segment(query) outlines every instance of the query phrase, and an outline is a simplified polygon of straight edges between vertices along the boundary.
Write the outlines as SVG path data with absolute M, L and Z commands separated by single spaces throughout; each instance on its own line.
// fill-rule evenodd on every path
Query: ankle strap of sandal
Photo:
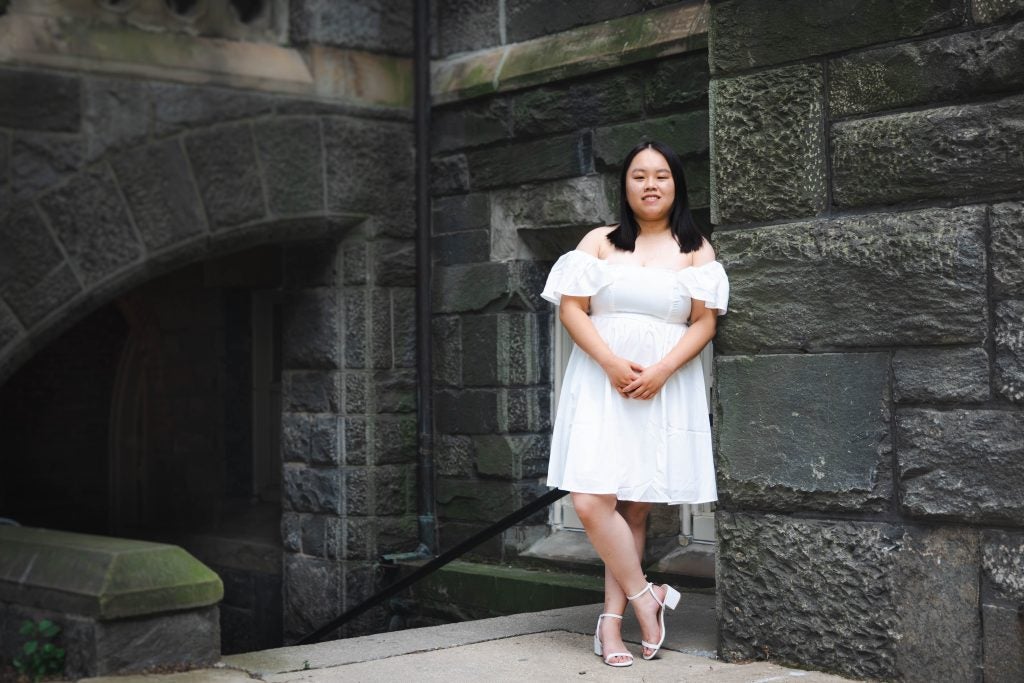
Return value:
M 639 598 L 646 592 L 650 592 L 657 602 L 657 598 L 652 589 L 653 583 L 648 582 L 643 590 L 631 596 L 627 596 L 627 600 L 632 601 Z
M 599 618 L 609 617 L 621 620 L 623 619 L 623 616 L 618 614 L 610 613 L 603 613 L 599 615 Z

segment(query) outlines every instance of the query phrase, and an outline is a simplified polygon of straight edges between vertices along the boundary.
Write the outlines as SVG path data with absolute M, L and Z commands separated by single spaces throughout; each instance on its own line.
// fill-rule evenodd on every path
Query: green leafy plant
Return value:
M 36 622 L 25 620 L 18 632 L 28 639 L 22 647 L 21 655 L 13 660 L 13 665 L 18 672 L 27 675 L 34 681 L 38 681 L 45 675 L 63 673 L 64 667 L 65 651 L 54 644 L 53 639 L 61 632 L 61 628 L 46 618 Z

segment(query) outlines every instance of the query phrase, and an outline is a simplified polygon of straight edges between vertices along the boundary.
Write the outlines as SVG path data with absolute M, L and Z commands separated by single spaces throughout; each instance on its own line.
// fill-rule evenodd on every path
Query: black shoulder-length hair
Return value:
M 617 249 L 633 252 L 639 231 L 633 211 L 628 202 L 626 187 L 629 168 L 635 156 L 644 149 L 652 149 L 660 154 L 666 159 L 674 182 L 675 198 L 669 213 L 669 225 L 682 253 L 689 253 L 697 250 L 702 246 L 703 235 L 693 217 L 688 205 L 686 182 L 682 162 L 678 155 L 669 147 L 663 143 L 653 140 L 645 140 L 632 149 L 626 156 L 621 168 L 619 188 L 620 196 L 620 221 L 617 227 L 607 234 L 607 238 Z

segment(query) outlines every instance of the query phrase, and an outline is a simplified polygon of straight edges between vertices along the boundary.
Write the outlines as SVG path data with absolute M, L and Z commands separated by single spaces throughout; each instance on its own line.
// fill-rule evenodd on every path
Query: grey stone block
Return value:
M 445 266 L 469 263 L 476 263 L 487 262 L 491 256 L 491 233 L 487 230 L 475 230 L 437 236 L 433 240 L 433 250 L 438 264 Z
M 534 137 L 607 124 L 612 121 L 639 119 L 643 117 L 643 73 L 634 69 L 619 69 L 579 81 L 529 89 L 511 98 L 512 127 L 517 138 Z
M 971 6 L 973 19 L 980 24 L 990 23 L 996 21 L 1018 14 L 1024 14 L 1024 0 L 972 0 Z
M 822 120 L 823 74 L 819 64 L 802 64 L 757 73 L 753 75 L 712 82 L 710 93 L 715 154 L 711 195 L 712 220 L 716 223 L 737 223 L 816 215 L 826 207 L 826 183 Z
M 896 401 L 946 402 L 976 402 L 988 400 L 990 396 L 988 355 L 983 348 L 964 349 L 902 349 L 895 351 L 892 362 L 894 375 L 893 396 Z
M 985 683 L 1015 683 L 1024 679 L 1024 629 L 1021 625 L 1021 609 L 997 605 L 985 605 L 981 606 L 984 640 L 983 670 Z
M 347 241 L 343 248 L 343 280 L 345 285 L 365 284 L 367 280 L 368 259 L 367 254 L 369 246 L 365 241 Z
M 302 551 L 301 542 L 301 515 L 297 513 L 286 512 L 282 512 L 281 519 L 281 534 L 283 549 L 289 553 L 299 553 Z
M 641 141 L 651 139 L 661 141 L 682 157 L 707 155 L 709 147 L 709 128 L 708 113 L 705 109 L 637 122 L 632 122 L 597 128 L 594 133 L 594 157 L 598 169 L 603 171 L 610 170 L 618 171 L 627 153 Z
M 960 521 L 1018 525 L 1024 522 L 1024 413 L 990 410 L 951 410 L 909 409 L 897 412 L 899 478 L 902 510 L 913 517 L 953 519 Z
M 829 68 L 829 107 L 831 116 L 836 117 L 952 100 L 974 99 L 992 93 L 1019 90 L 1024 84 L 1024 73 L 1017 67 L 1024 59 L 1024 23 L 944 36 L 936 39 L 911 42 L 845 56 L 831 62 Z
M 511 482 L 480 480 L 458 480 L 440 477 L 437 483 L 437 499 L 438 511 L 442 518 L 447 521 L 491 522 L 515 511 L 521 505 L 519 495 L 515 486 Z
M 1024 235 L 1024 204 L 1014 202 L 992 205 L 990 213 L 991 235 L 991 244 L 990 248 L 993 292 L 997 295 L 1016 297 L 1024 297 Z
M 344 524 L 346 532 L 344 557 L 348 560 L 368 560 L 375 556 L 370 549 L 374 535 L 374 531 L 378 524 L 378 520 L 353 518 L 344 520 Z
M 345 348 L 345 368 L 355 369 L 366 367 L 368 324 L 367 326 L 366 295 L 365 289 L 360 288 L 345 288 L 342 295 L 343 301 L 343 321 Z
M 367 461 L 368 452 L 367 419 L 360 417 L 347 417 L 343 419 L 344 439 L 344 461 L 346 465 L 364 465 Z
M 995 392 L 1000 396 L 1016 403 L 1024 403 L 1024 300 L 997 301 L 994 306 L 995 322 L 995 347 L 996 351 L 994 383 Z
M 148 84 L 142 80 L 118 78 L 104 78 L 90 77 L 82 80 L 83 130 L 89 134 L 89 159 L 96 159 L 112 149 L 116 149 L 142 140 L 150 133 L 151 111 Z
M 417 331 L 416 290 L 411 288 L 394 288 L 392 292 L 393 318 L 392 342 L 394 357 L 394 367 L 399 368 L 412 368 L 416 367 L 417 349 Z
M 363 120 L 345 117 L 327 117 L 322 121 L 326 161 L 327 205 L 330 212 L 354 212 L 375 215 L 384 223 L 399 226 L 415 226 L 414 208 L 413 171 L 414 165 L 412 128 L 410 123 L 375 120 Z
M 327 517 L 320 515 L 303 515 L 301 518 L 301 524 L 302 546 L 304 554 L 322 558 L 326 556 L 325 531 Z
M 540 334 L 537 328 L 537 315 L 524 313 L 504 313 L 479 316 L 465 316 L 462 320 L 462 337 L 460 346 L 463 351 L 461 363 L 463 383 L 467 386 L 520 385 L 534 384 L 540 381 Z
M 284 587 L 284 628 L 286 641 L 293 641 L 315 630 L 336 616 L 342 608 L 342 566 L 334 561 L 286 553 L 284 559 L 284 574 L 282 583 Z
M 481 229 L 486 230 L 490 228 L 491 214 L 490 195 L 486 193 L 470 194 L 435 198 L 432 203 L 432 232 L 436 235 Z
M 42 198 L 40 204 L 50 221 L 70 260 L 74 263 L 86 286 L 92 286 L 142 256 L 142 249 L 136 238 L 128 213 L 117 190 L 113 177 L 104 167 L 97 167 L 79 174 L 66 185 Z
M 508 98 L 492 97 L 479 100 L 472 100 L 434 109 L 431 113 L 431 151 L 436 154 L 480 146 L 512 138 L 510 104 Z
M 385 465 L 414 463 L 416 459 L 417 447 L 416 419 L 414 415 L 404 416 L 379 416 L 374 421 L 374 463 L 378 465 Z
M 416 252 L 414 243 L 407 241 L 380 240 L 372 243 L 374 280 L 377 285 L 384 287 L 416 287 Z
M 731 278 L 731 312 L 719 322 L 718 349 L 731 351 L 770 348 L 818 348 L 836 346 L 978 343 L 986 337 L 985 209 L 975 206 L 853 217 L 716 233 L 716 249 Z M 893 311 L 907 311 L 907 315 L 893 315 Z
M 241 90 L 169 83 L 149 82 L 148 87 L 153 108 L 152 112 L 154 133 L 158 135 L 165 135 L 190 129 L 265 115 L 273 111 L 275 99 L 271 96 L 248 93 Z
M 185 155 L 177 140 L 168 140 L 128 151 L 113 158 L 111 162 L 143 240 L 149 249 L 158 250 L 205 232 L 206 224 L 197 189 L 194 185 Z
M 342 364 L 341 325 L 336 289 L 325 288 L 294 290 L 286 294 L 282 325 L 282 359 L 285 366 L 291 369 L 337 369 Z
M 346 467 L 344 471 L 345 495 L 344 510 L 347 515 L 362 516 L 374 515 L 371 497 L 372 489 L 370 470 L 373 468 L 361 467 Z
M 344 496 L 341 484 L 341 474 L 337 468 L 319 468 L 287 463 L 283 469 L 282 493 L 285 509 L 290 511 L 329 514 L 339 514 Z
M 413 465 L 380 465 L 373 468 L 375 508 L 375 515 L 395 515 L 414 512 L 415 508 L 414 494 L 415 490 L 415 471 Z
M 19 133 L 13 137 L 11 145 L 11 161 L 10 191 L 17 197 L 27 197 L 52 186 L 84 166 L 87 158 L 87 147 L 86 138 L 75 135 L 40 133 Z
M 885 523 L 800 520 L 781 517 L 718 512 L 717 589 L 721 656 L 728 661 L 769 657 L 777 662 L 816 667 L 857 678 L 918 681 L 976 681 L 974 668 L 979 656 L 977 537 L 973 531 L 957 529 L 906 529 Z
M 210 223 L 215 229 L 227 227 L 259 219 L 265 216 L 264 197 L 250 129 L 248 125 L 243 124 L 222 127 L 188 135 L 185 140 L 191 162 Z
M 16 281 L 2 290 L 3 298 L 24 326 L 28 329 L 82 292 L 82 287 L 66 262 L 36 282 L 29 284 Z
M 457 479 L 462 478 L 470 478 L 476 475 L 474 464 L 475 460 L 475 441 L 472 437 L 461 435 L 453 435 L 440 433 L 435 436 L 434 458 L 437 475 L 441 477 Z
M 468 161 L 465 154 L 454 154 L 441 157 L 435 157 L 431 159 L 430 183 L 432 195 L 448 195 L 468 192 L 470 188 L 470 179 Z
M 713 73 L 733 72 L 921 35 L 960 25 L 965 15 L 964 0 L 904 0 L 895 4 L 888 0 L 865 0 L 855 3 L 837 1 L 795 0 L 767 3 L 756 0 L 734 0 L 715 3 L 711 10 L 709 41 L 712 45 L 711 64 Z
M 471 390 L 459 391 L 443 390 L 435 393 L 435 417 L 438 431 L 447 434 L 474 434 L 493 433 L 498 431 L 498 402 L 496 392 L 491 390 Z
M 586 3 L 552 3 L 541 0 L 517 0 L 506 6 L 507 37 L 509 42 L 516 42 L 567 30 L 579 26 L 598 23 L 611 19 L 638 13 L 646 9 L 668 4 L 671 0 L 592 0 Z
M 283 377 L 283 410 L 294 412 L 317 413 L 336 413 L 341 403 L 340 373 L 316 370 L 307 371 L 293 370 L 286 370 Z
M 499 412 L 499 431 L 506 432 L 543 432 L 551 429 L 550 387 L 539 387 L 512 388 L 499 392 L 498 408 Z
M 524 477 L 524 464 L 528 461 L 532 463 L 537 460 L 537 456 L 542 452 L 546 463 L 548 452 L 548 441 L 545 436 L 534 434 L 510 434 L 508 435 L 480 435 L 472 437 L 475 456 L 476 471 L 480 476 L 515 481 Z
M 932 198 L 951 199 L 1002 192 L 1017 192 L 1024 181 L 1024 161 L 1018 151 L 1024 144 L 1024 133 L 1016 124 L 1024 114 L 1024 97 L 1018 96 L 980 104 L 945 107 L 837 123 L 832 128 L 833 198 L 837 206 L 884 204 Z
M 323 152 L 319 122 L 313 118 L 295 118 L 255 123 L 253 128 L 267 189 L 270 213 L 284 215 L 323 211 L 324 205 L 324 187 Z
M 376 369 L 388 369 L 394 365 L 392 342 L 392 315 L 390 290 L 374 288 L 372 292 L 370 310 L 371 327 L 370 354 L 371 366 Z
M 291 42 L 302 44 L 313 43 L 386 52 L 406 55 L 411 54 L 413 45 L 412 27 L 414 14 L 411 0 L 369 0 L 357 3 L 339 3 L 332 0 L 293 0 L 289 6 L 289 28 Z
M 498 384 L 499 370 L 499 316 L 493 315 L 463 316 L 461 325 L 462 337 L 460 345 L 463 353 L 461 364 L 463 381 L 466 386 L 493 386 Z
M 35 283 L 62 262 L 63 257 L 40 214 L 31 203 L 22 203 L 0 217 L 0 287 L 18 281 L 26 285 Z
M 79 130 L 81 118 L 81 87 L 79 78 L 38 71 L 28 71 L 1 69 L 0 74 L 0 127 L 33 130 L 71 132 Z
M 438 385 L 460 386 L 462 381 L 461 358 L 462 354 L 461 339 L 462 338 L 460 317 L 454 316 L 436 317 L 431 321 L 433 348 L 433 379 Z
M 888 355 L 874 354 L 775 355 L 748 357 L 720 357 L 716 366 L 718 445 L 718 467 L 721 480 L 721 497 L 725 506 L 788 510 L 792 508 L 874 510 L 888 509 L 892 486 L 888 394 Z
M 588 130 L 576 133 L 529 142 L 522 142 L 466 152 L 470 186 L 475 190 L 586 175 L 593 170 L 591 134 Z
M 695 54 L 690 54 L 658 60 L 644 83 L 644 97 L 645 109 L 649 112 L 678 111 L 682 108 L 699 105 L 707 99 L 709 87 L 709 68 L 707 55 L 702 52 Z
M 442 0 L 436 4 L 438 19 L 438 31 L 436 35 L 437 48 L 442 56 L 480 49 L 501 44 L 499 28 L 499 2 L 495 0 Z
M 202 666 L 217 662 L 220 654 L 220 637 L 219 614 L 216 606 L 153 618 L 130 619 L 96 623 L 95 645 L 96 649 L 96 665 L 90 673 L 100 674 L 142 671 L 163 666 Z
M 435 269 L 435 285 L 433 295 L 434 312 L 438 314 L 477 311 L 485 309 L 514 307 L 519 309 L 534 310 L 548 307 L 539 296 L 548 270 L 545 265 L 526 261 L 458 265 Z
M 334 415 L 317 415 L 312 417 L 310 439 L 311 455 L 310 460 L 312 464 L 327 465 L 340 465 L 342 458 L 342 442 L 343 436 L 340 432 L 339 418 Z
M 344 376 L 344 385 L 345 389 L 344 400 L 345 413 L 350 415 L 357 414 L 365 414 L 368 409 L 368 400 L 369 391 L 367 374 L 360 372 L 347 372 Z
M 998 530 L 989 530 L 984 533 L 981 549 L 982 567 L 988 601 L 1001 600 L 1011 604 L 1024 605 L 1024 533 Z
M 388 413 L 395 414 L 416 412 L 416 374 L 414 369 L 393 369 L 374 373 L 373 380 L 373 387 L 377 413 Z

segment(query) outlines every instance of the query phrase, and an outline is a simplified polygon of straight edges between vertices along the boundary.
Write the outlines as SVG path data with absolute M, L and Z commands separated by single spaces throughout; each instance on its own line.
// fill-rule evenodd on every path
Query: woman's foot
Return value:
M 619 615 L 607 614 L 602 614 L 598 622 L 597 633 L 595 645 L 595 653 L 602 657 L 605 663 L 611 666 L 618 667 L 630 666 L 633 661 L 633 656 L 629 654 L 621 637 L 621 629 L 622 619 Z
M 663 605 L 673 610 L 679 599 L 679 593 L 667 585 L 658 585 L 649 584 L 641 592 L 628 597 L 633 606 L 640 626 L 643 648 L 643 659 L 652 659 L 663 644 L 665 636 Z

